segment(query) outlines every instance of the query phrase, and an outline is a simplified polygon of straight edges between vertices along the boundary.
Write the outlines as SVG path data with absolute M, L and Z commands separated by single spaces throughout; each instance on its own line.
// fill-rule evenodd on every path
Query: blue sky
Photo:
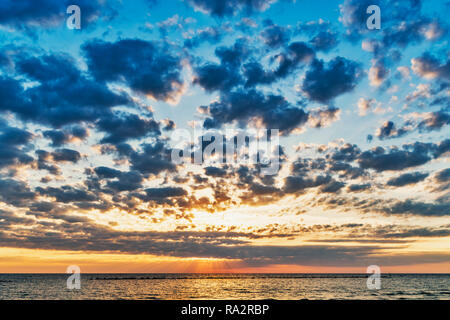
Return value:
M 153 272 L 160 261 L 173 271 L 188 259 L 195 259 L 201 267 L 194 269 L 213 271 L 242 270 L 286 271 L 323 270 L 357 271 L 369 264 L 378 264 L 395 271 L 447 271 L 449 258 L 449 113 L 450 81 L 448 5 L 445 1 L 398 0 L 394 1 L 187 0 L 91 1 L 21 0 L 0 3 L 0 141 L 0 225 L 0 251 L 9 258 L 0 263 L 0 270 L 57 271 L 36 260 L 38 250 L 46 250 L 45 257 L 64 265 L 66 258 L 56 259 L 63 251 L 72 253 L 93 271 L 123 271 L 137 253 L 148 260 L 134 264 L 133 270 Z M 257 165 L 206 162 L 202 165 L 176 165 L 171 160 L 170 136 L 176 129 L 217 130 L 243 128 L 280 129 L 282 154 L 281 170 L 272 176 L 264 176 Z M 81 9 L 81 31 L 66 28 L 67 5 L 76 3 Z M 368 30 L 366 8 L 373 3 L 381 7 L 381 29 Z M 110 269 L 99 269 L 97 261 L 110 261 Z

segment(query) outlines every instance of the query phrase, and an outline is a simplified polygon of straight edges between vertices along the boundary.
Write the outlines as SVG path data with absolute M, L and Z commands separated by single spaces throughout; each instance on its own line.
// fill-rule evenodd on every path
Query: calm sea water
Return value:
M 81 290 L 69 290 L 66 285 L 69 274 L 0 274 L 0 299 L 443 299 L 450 300 L 450 274 L 384 274 L 381 278 L 381 290 L 368 290 L 366 283 L 368 275 L 364 274 L 81 274 Z

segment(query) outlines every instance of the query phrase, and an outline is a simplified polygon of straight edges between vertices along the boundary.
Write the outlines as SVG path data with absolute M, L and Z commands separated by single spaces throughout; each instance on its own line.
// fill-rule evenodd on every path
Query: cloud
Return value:
M 107 133 L 105 137 L 101 139 L 101 143 L 110 143 L 115 144 L 123 142 L 129 139 L 133 139 L 142 138 L 150 135 L 157 136 L 161 134 L 159 123 L 152 119 L 146 119 L 134 114 L 124 113 L 119 114 L 115 113 L 114 115 L 102 118 L 96 123 L 98 130 L 103 131 Z
M 234 15 L 243 10 L 245 14 L 251 14 L 255 11 L 263 11 L 269 7 L 275 0 L 231 0 L 227 1 L 217 0 L 188 0 L 189 4 L 190 4 L 197 10 L 204 12 L 213 16 L 221 17 L 230 16 Z
M 194 34 L 189 36 L 184 42 L 184 47 L 191 49 L 198 47 L 204 43 L 215 44 L 221 41 L 225 34 L 226 34 L 226 30 L 224 26 L 215 27 L 215 26 L 211 27 L 209 26 L 202 29 L 196 30 Z
M 403 136 L 416 130 L 422 133 L 434 131 L 439 130 L 450 123 L 450 116 L 447 111 L 443 109 L 438 111 L 426 113 L 413 113 L 406 116 L 407 120 L 400 128 L 396 128 L 396 126 L 393 121 L 388 121 L 384 122 L 382 126 L 378 128 L 375 134 L 380 140 L 390 139 L 394 138 L 398 138 Z
M 428 177 L 429 173 L 414 172 L 412 173 L 406 173 L 399 176 L 395 177 L 392 178 L 387 181 L 387 185 L 391 186 L 400 187 L 407 185 L 415 184 L 423 180 Z
M 147 193 L 147 199 L 151 199 L 153 200 L 161 198 L 165 198 L 178 197 L 187 195 L 187 191 L 182 188 L 178 187 L 166 187 L 162 188 L 149 188 L 144 191 Z
M 376 132 L 376 136 L 381 140 L 392 138 L 397 138 L 402 136 L 406 134 L 411 129 L 399 128 L 401 129 L 396 129 L 394 122 L 390 121 L 387 121 L 383 123 L 383 125 L 379 128 L 378 128 Z
M 127 191 L 131 191 L 142 188 L 143 176 L 139 172 L 133 171 L 127 172 L 107 167 L 101 166 L 93 169 L 94 172 L 100 180 L 108 179 L 105 188 L 110 189 L 116 192 Z M 93 186 L 92 182 L 96 182 L 92 177 L 90 183 L 92 187 Z M 96 188 L 100 191 L 106 191 L 99 188 Z
M 205 172 L 205 173 L 207 176 L 220 177 L 224 177 L 227 175 L 227 171 L 221 168 L 209 166 L 209 167 L 204 168 Z
M 367 115 L 368 112 L 372 110 L 375 111 L 376 108 L 378 108 L 380 103 L 375 99 L 370 99 L 360 98 L 357 105 L 359 110 L 359 114 L 360 116 L 364 116 Z M 378 107 L 375 108 L 375 105 L 376 106 Z
M 193 82 L 200 85 L 206 90 L 210 92 L 215 91 L 228 92 L 230 89 L 239 87 L 244 84 L 244 88 L 252 88 L 259 84 L 266 85 L 287 77 L 293 73 L 298 69 L 306 65 L 314 58 L 315 54 L 314 50 L 307 44 L 303 42 L 293 42 L 288 45 L 285 43 L 276 45 L 283 46 L 283 50 L 279 53 L 271 57 L 271 60 L 277 61 L 278 65 L 272 70 L 265 70 L 262 64 L 256 61 L 252 55 L 254 50 L 244 43 L 244 39 L 238 39 L 234 45 L 230 47 L 220 47 L 216 48 L 215 53 L 220 60 L 220 64 L 214 63 L 206 63 L 195 68 L 196 75 Z
M 389 69 L 386 68 L 385 63 L 381 60 L 374 60 L 370 69 L 368 74 L 370 83 L 373 86 L 379 87 L 386 79 L 389 74 Z
M 320 190 L 321 192 L 330 193 L 336 193 L 340 190 L 346 185 L 344 182 L 338 181 L 332 181 L 327 184 L 321 187 Z
M 56 199 L 56 201 L 63 203 L 77 202 L 88 201 L 94 201 L 98 199 L 94 194 L 83 189 L 78 188 L 68 185 L 64 185 L 58 188 L 52 187 L 38 187 L 34 190 L 42 196 L 52 197 Z
M 380 7 L 381 15 L 381 30 L 380 30 L 383 46 L 387 49 L 394 46 L 406 47 L 410 44 L 420 42 L 424 40 L 435 40 L 444 34 L 446 29 L 439 20 L 426 17 L 422 12 L 422 0 L 397 0 L 393 1 L 383 0 L 374 1 L 366 0 L 346 0 L 340 6 L 340 20 L 346 29 L 346 37 L 352 41 L 358 40 L 372 31 L 367 28 L 366 21 L 370 15 L 366 11 L 370 5 L 376 5 Z
M 5 25 L 20 29 L 30 29 L 38 26 L 46 28 L 61 26 L 69 15 L 65 14 L 67 9 L 70 5 L 78 5 L 81 10 L 81 23 L 82 29 L 90 25 L 101 16 L 111 17 L 114 13 L 114 9 L 104 5 L 104 1 L 98 0 L 43 0 L 36 4 L 36 2 L 31 0 L 21 0 L 20 2 L 7 0 L 2 3 L 0 13 L 0 25 Z
M 67 149 L 59 149 L 50 153 L 54 161 L 59 162 L 71 162 L 75 163 L 79 161 L 81 158 L 81 156 L 79 152 L 75 150 Z
M 312 109 L 309 113 L 309 117 L 308 121 L 309 125 L 315 128 L 321 128 L 326 127 L 330 125 L 334 122 L 340 119 L 341 110 L 338 108 L 332 107 L 329 107 L 325 108 L 320 108 Z
M 320 32 L 309 41 L 311 45 L 316 51 L 320 51 L 327 52 L 336 47 L 339 43 L 338 36 L 337 34 L 330 31 L 324 31 Z
M 352 91 L 355 87 L 360 79 L 361 71 L 359 65 L 355 62 L 342 57 L 335 57 L 326 64 L 321 60 L 316 59 L 311 63 L 311 67 L 306 73 L 305 78 L 302 84 L 301 88 L 310 99 L 322 103 L 326 103 L 344 93 Z
M 308 114 L 302 109 L 291 105 L 283 96 L 277 95 L 265 95 L 261 92 L 252 89 L 248 91 L 239 90 L 231 91 L 226 95 L 222 95 L 220 102 L 214 102 L 208 106 L 203 107 L 209 117 L 205 120 L 203 125 L 205 129 L 217 128 L 226 123 L 231 123 L 235 121 L 242 125 L 253 118 L 257 118 L 261 120 L 266 127 L 272 129 L 278 129 L 283 133 L 287 133 L 304 124 L 308 118 Z
M 368 0 L 358 1 L 360 0 L 345 0 L 340 6 L 340 17 L 339 19 L 347 29 L 346 35 L 352 39 L 357 39 L 363 34 L 367 32 L 366 21 L 368 17 L 366 11 L 369 6 L 376 3 L 372 1 Z
M 450 168 L 446 168 L 448 169 L 444 169 L 436 173 L 435 178 L 437 181 L 442 182 L 448 182 L 446 181 L 450 180 Z
M 374 169 L 377 171 L 396 170 L 400 170 L 425 164 L 433 158 L 439 158 L 450 150 L 450 140 L 446 139 L 437 144 L 416 142 L 412 144 L 405 144 L 402 149 L 394 148 L 387 150 L 382 147 L 377 147 L 367 151 L 363 152 L 358 156 L 357 161 L 362 169 Z
M 128 157 L 131 164 L 132 169 L 146 175 L 150 174 L 155 175 L 165 171 L 175 171 L 176 167 L 171 160 L 171 150 L 162 142 L 159 141 L 152 144 L 142 144 L 142 152 L 136 151 L 129 146 L 130 145 L 123 144 L 116 146 L 118 152 Z
M 223 91 L 227 91 L 234 87 L 238 86 L 242 81 L 239 69 L 242 62 L 248 55 L 248 50 L 246 46 L 243 42 L 238 40 L 232 47 L 220 47 L 216 48 L 215 53 L 221 62 L 220 64 L 210 63 L 204 64 L 195 68 L 196 75 L 193 82 L 202 86 L 206 90 L 211 92 L 216 90 Z
M 172 101 L 176 100 L 181 93 L 183 85 L 183 81 L 181 77 L 182 66 L 180 57 L 174 55 L 167 49 L 154 42 L 137 39 L 124 39 L 116 42 L 107 42 L 100 40 L 95 40 L 85 43 L 82 47 L 90 71 L 96 80 L 103 82 L 118 82 L 124 83 L 132 89 L 138 92 L 152 97 L 157 100 Z
M 289 41 L 290 35 L 289 31 L 287 28 L 273 24 L 270 20 L 269 24 L 260 34 L 263 41 L 267 46 L 272 48 L 276 48 L 280 47 L 284 45 Z
M 430 150 L 424 150 L 418 149 L 412 152 L 404 150 L 393 149 L 388 151 L 381 147 L 378 147 L 368 151 L 363 152 L 358 158 L 358 162 L 361 167 L 365 169 L 371 168 L 377 171 L 394 170 L 401 170 L 406 168 L 418 166 L 424 164 L 429 161 L 431 157 L 428 152 Z
M 416 125 L 419 129 L 419 131 L 429 132 L 433 130 L 438 130 L 447 125 L 450 124 L 450 116 L 448 112 L 444 109 L 434 112 L 426 113 L 424 116 L 423 120 L 422 120 Z
M 30 143 L 34 135 L 25 130 L 15 127 L 11 127 L 4 122 L 0 120 L 0 168 L 11 166 L 20 165 L 30 164 L 33 160 L 33 158 L 27 154 L 27 150 L 24 147 Z
M 428 79 L 433 79 L 438 78 L 442 80 L 450 80 L 450 60 L 448 60 L 443 64 L 440 63 L 438 59 L 428 52 L 425 52 L 422 56 L 415 58 L 411 59 L 411 68 L 413 72 L 421 77 Z
M 383 254 L 384 247 L 375 245 L 367 246 L 317 245 L 301 245 L 293 246 L 271 245 L 250 245 L 245 238 L 249 234 L 236 232 L 203 232 L 181 231 L 162 232 L 148 231 L 143 232 L 135 231 L 119 231 L 84 220 L 74 216 L 60 215 L 62 222 L 57 224 L 52 221 L 46 225 L 37 225 L 34 229 L 32 234 L 24 228 L 20 229 L 22 233 L 4 231 L 0 232 L 0 245 L 9 247 L 62 250 L 72 250 L 76 248 L 81 251 L 100 252 L 116 252 L 132 254 L 147 254 L 178 257 L 189 257 L 229 259 L 237 259 L 250 266 L 264 266 L 276 264 L 320 265 L 325 266 L 364 266 L 376 263 L 386 265 L 402 265 L 414 263 L 427 263 L 448 261 L 448 253 L 432 253 L 420 252 L 412 254 L 404 254 L 393 257 Z M 57 226 L 64 230 L 64 233 L 48 231 Z M 426 231 L 414 230 L 417 235 L 427 233 Z
M 302 176 L 290 176 L 286 177 L 284 186 L 283 191 L 287 193 L 293 193 L 302 192 L 306 189 L 315 187 L 327 184 L 331 182 L 331 176 L 325 176 L 321 175 L 313 178 L 306 178 Z M 332 186 L 330 190 L 336 187 Z
M 278 80 L 283 79 L 290 75 L 297 69 L 306 65 L 314 58 L 315 54 L 314 50 L 307 44 L 303 42 L 292 42 L 286 49 L 274 58 L 279 61 L 278 66 L 273 70 L 266 71 L 260 63 L 255 61 L 250 61 L 243 66 L 244 70 L 244 75 L 246 79 L 245 86 L 248 87 L 252 87 L 258 84 L 269 84 Z
M 353 184 L 348 186 L 348 191 L 353 192 L 358 192 L 370 189 L 371 188 L 371 184 Z
M 89 134 L 87 129 L 80 126 L 75 126 L 67 130 L 47 130 L 42 133 L 44 137 L 49 139 L 52 141 L 51 145 L 55 147 L 59 147 L 72 141 L 76 139 L 84 140 Z
M 1 201 L 12 205 L 18 207 L 22 207 L 27 205 L 30 200 L 35 198 L 35 193 L 31 190 L 27 184 L 21 181 L 10 179 L 6 179 L 0 178 L 0 199 Z
M 405 214 L 427 216 L 445 216 L 450 215 L 450 203 L 433 203 L 421 202 L 410 200 L 406 200 L 404 201 L 398 201 L 394 203 L 390 206 L 382 209 L 385 213 L 390 214 Z
M 60 126 L 83 121 L 92 121 L 110 112 L 110 107 L 129 104 L 129 99 L 127 95 L 114 93 L 106 86 L 89 79 L 86 75 L 77 68 L 72 57 L 65 54 L 54 54 L 37 57 L 29 56 L 25 52 L 12 57 L 19 75 L 10 77 L 4 76 L 0 78 L 0 111 L 9 111 L 15 113 L 23 120 L 44 124 L 50 124 L 54 126 Z M 25 78 L 37 84 L 25 89 L 23 83 L 15 78 Z

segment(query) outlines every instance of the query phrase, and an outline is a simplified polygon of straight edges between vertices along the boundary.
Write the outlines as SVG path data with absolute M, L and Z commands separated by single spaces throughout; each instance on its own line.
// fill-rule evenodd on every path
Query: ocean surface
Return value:
M 381 289 L 369 290 L 367 286 L 368 274 L 81 274 L 80 284 L 82 288 L 70 290 L 67 287 L 67 280 L 70 275 L 64 274 L 0 274 L 0 299 L 170 299 L 174 300 L 193 299 L 350 299 L 441 299 L 450 300 L 450 274 L 381 274 Z

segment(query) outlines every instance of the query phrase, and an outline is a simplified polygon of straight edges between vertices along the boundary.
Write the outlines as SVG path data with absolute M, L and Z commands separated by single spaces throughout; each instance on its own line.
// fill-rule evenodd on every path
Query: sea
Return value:
M 259 299 L 299 300 L 336 299 L 341 300 L 358 299 L 433 299 L 450 300 L 450 274 L 381 274 L 379 289 L 369 288 L 367 284 L 368 274 L 180 274 L 80 274 L 79 289 L 74 284 L 79 283 L 71 278 L 68 285 L 69 274 L 0 274 L 0 299 L 43 299 L 47 300 L 72 299 L 81 300 L 88 299 L 107 300 L 126 299 L 167 300 L 204 300 L 227 299 L 248 300 Z

